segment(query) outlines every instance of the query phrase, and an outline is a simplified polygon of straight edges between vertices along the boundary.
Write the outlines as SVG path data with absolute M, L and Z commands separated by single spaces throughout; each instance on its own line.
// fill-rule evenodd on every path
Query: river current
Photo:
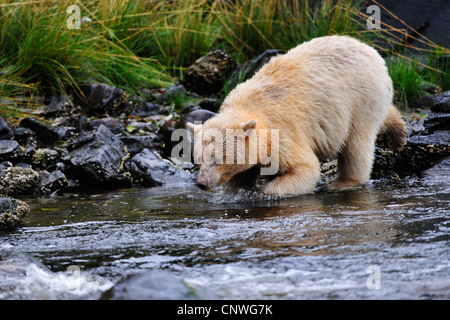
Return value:
M 410 177 L 398 182 L 386 181 L 371 181 L 367 186 L 341 193 L 319 193 L 288 199 L 272 199 L 247 190 L 225 195 L 222 190 L 203 192 L 191 184 L 168 187 L 123 189 L 110 192 L 91 194 L 69 194 L 52 197 L 22 197 L 31 207 L 31 212 L 17 231 L 0 235 L 0 299 L 95 299 L 126 276 L 152 269 L 164 270 L 192 285 L 206 288 L 219 299 L 450 299 L 450 218 L 449 211 L 450 185 L 447 174 L 436 178 L 414 179 Z

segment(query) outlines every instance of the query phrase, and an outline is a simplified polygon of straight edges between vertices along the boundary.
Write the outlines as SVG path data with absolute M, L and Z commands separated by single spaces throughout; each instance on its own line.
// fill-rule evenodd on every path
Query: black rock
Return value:
M 7 197 L 0 197 L 0 231 L 11 231 L 21 226 L 24 215 L 25 217 L 30 211 L 29 206 L 23 201 Z
M 201 94 L 211 94 L 220 92 L 222 89 L 226 79 L 236 67 L 236 63 L 233 58 L 221 50 L 214 50 L 195 61 L 195 63 L 188 68 L 185 73 L 184 78 L 180 80 L 180 83 L 188 90 Z
M 8 125 L 4 119 L 0 116 L 0 140 L 6 140 L 10 139 L 14 136 L 14 132 L 13 131 Z
M 134 155 L 140 152 L 144 149 L 159 149 L 161 146 L 161 142 L 158 136 L 154 133 L 150 133 L 146 135 L 121 136 L 120 138 L 124 144 L 125 144 L 130 155 Z
M 199 105 L 201 109 L 204 109 L 212 112 L 217 113 L 222 103 L 222 100 L 218 99 L 208 98 L 199 102 Z
M 182 117 L 180 121 L 175 125 L 175 128 L 186 128 L 186 124 L 189 122 L 198 124 L 200 121 L 202 124 L 206 121 L 216 116 L 216 113 L 206 110 L 200 109 L 191 112 Z
M 432 133 L 436 131 L 445 130 L 450 130 L 450 113 L 434 113 L 432 112 L 424 121 L 424 128 L 430 133 Z
M 448 91 L 441 94 L 434 96 L 431 103 L 430 109 L 432 112 L 441 113 L 450 113 L 450 91 Z
M 192 183 L 194 178 L 192 174 L 176 167 L 168 161 L 161 158 L 153 152 L 145 148 L 143 151 L 135 155 L 131 160 L 130 167 L 130 171 L 135 181 L 140 182 L 142 185 L 151 187 L 156 186 Z
M 182 279 L 177 278 L 167 271 L 159 270 L 150 270 L 142 273 L 129 276 L 118 283 L 102 295 L 101 300 L 181 300 L 218 299 L 215 295 L 202 287 L 189 284 Z
M 33 117 L 27 117 L 23 119 L 22 119 L 20 123 L 20 124 L 22 127 L 30 129 L 38 135 L 42 133 L 50 128 L 51 127 L 47 125 Z
M 167 103 L 171 103 L 176 101 L 177 99 L 184 98 L 186 95 L 186 91 L 183 85 L 170 85 L 165 88 L 164 92 L 158 99 L 159 101 Z
M 11 160 L 16 160 L 18 151 L 19 153 L 20 148 L 19 144 L 17 141 L 13 140 L 0 140 L 0 161 Z
M 41 170 L 43 171 L 39 171 L 40 181 L 39 186 L 39 190 L 43 193 L 51 193 L 55 191 L 63 188 L 67 186 L 68 185 L 68 181 L 64 173 L 59 170 L 56 170 L 52 172 L 48 172 L 47 170 Z
M 235 86 L 239 83 L 244 81 L 252 77 L 258 71 L 268 62 L 269 62 L 272 57 L 286 53 L 282 50 L 278 49 L 270 49 L 265 51 L 256 58 L 238 66 L 231 76 L 229 83 L 229 87 L 233 88 Z
M 372 172 L 372 177 L 377 179 L 392 175 L 394 173 L 401 178 L 415 174 L 419 175 L 424 171 L 439 163 L 443 159 L 450 156 L 450 134 L 447 132 L 436 132 L 429 135 L 416 135 L 408 138 L 407 143 L 403 149 L 399 151 L 380 148 L 375 149 L 375 159 Z
M 103 125 L 110 129 L 112 133 L 117 134 L 121 133 L 125 130 L 125 126 L 122 121 L 121 122 L 118 118 L 106 117 L 101 119 L 91 120 L 86 123 L 86 126 L 87 130 L 92 131 L 90 130 L 95 130 L 101 125 Z
M 77 97 L 76 102 L 80 105 L 83 112 L 90 116 L 94 116 L 117 115 L 121 113 L 122 109 L 127 102 L 124 96 L 124 90 L 104 84 L 87 83 L 80 86 L 85 98 Z
M 51 96 L 46 106 L 42 108 L 39 114 L 41 116 L 48 118 L 60 116 L 64 115 L 68 115 L 70 113 L 72 106 L 71 108 L 72 103 L 67 95 L 62 95 L 58 96 Z
M 14 136 L 14 140 L 18 141 L 21 144 L 25 144 L 28 139 L 34 135 L 33 131 L 27 128 L 13 126 Z
M 115 182 L 115 180 L 123 170 L 123 166 L 129 155 L 123 142 L 117 137 L 104 125 L 100 125 L 97 130 L 80 134 L 75 140 L 67 145 L 67 151 L 64 156 L 64 161 L 69 165 L 71 173 L 75 175 L 81 182 L 88 185 L 91 183 L 97 186 L 109 182 Z
M 450 157 L 447 157 L 432 167 L 426 170 L 422 173 L 422 177 L 428 180 L 432 180 L 437 182 L 438 183 L 450 183 Z
M 65 140 L 70 137 L 71 137 L 75 128 L 67 127 L 52 127 L 48 125 L 41 121 L 40 121 L 33 117 L 28 117 L 23 119 L 20 123 L 21 127 L 27 128 L 33 131 L 36 135 L 36 139 L 43 143 L 45 145 L 51 145 L 55 142 L 59 140 Z
M 139 103 L 133 107 L 130 113 L 131 116 L 139 116 L 143 117 L 157 115 L 157 114 L 161 114 L 162 110 L 161 106 L 155 103 L 149 102 L 143 102 Z
M 5 170 L 0 170 L 3 172 L 0 176 L 0 194 L 11 195 L 28 194 L 32 194 L 36 192 L 39 182 L 39 175 L 32 169 L 28 167 L 16 166 L 12 166 L 14 167 L 9 167 Z

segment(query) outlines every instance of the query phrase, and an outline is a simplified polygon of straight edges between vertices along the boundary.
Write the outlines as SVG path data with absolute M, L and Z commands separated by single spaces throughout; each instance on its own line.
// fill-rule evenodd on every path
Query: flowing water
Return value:
M 224 194 L 219 190 L 206 192 L 189 185 L 143 189 L 129 189 L 88 195 L 74 194 L 52 197 L 22 198 L 32 207 L 24 226 L 15 232 L 0 235 L 0 299 L 95 299 L 125 276 L 151 269 L 163 269 L 191 284 L 204 287 L 222 299 L 450 299 L 450 217 L 449 212 L 450 184 L 446 174 L 436 179 L 406 179 L 400 182 L 372 181 L 368 186 L 351 191 L 333 194 L 319 193 L 288 199 L 272 199 L 250 192 L 239 191 L 235 194 Z

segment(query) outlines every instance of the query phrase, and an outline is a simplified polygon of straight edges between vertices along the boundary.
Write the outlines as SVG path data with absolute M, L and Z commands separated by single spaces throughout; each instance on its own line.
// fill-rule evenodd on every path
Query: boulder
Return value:
M 75 128 L 69 127 L 52 127 L 41 121 L 33 117 L 28 117 L 23 119 L 20 123 L 21 127 L 27 128 L 33 131 L 36 135 L 36 139 L 43 143 L 45 145 L 51 145 L 59 140 L 66 140 L 73 135 Z
M 215 116 L 217 114 L 213 112 L 208 110 L 200 109 L 191 112 L 183 116 L 179 122 L 175 125 L 175 128 L 186 128 L 187 121 L 193 123 L 197 122 L 201 122 L 202 124 L 206 121 Z
M 19 143 L 14 140 L 0 140 L 0 161 L 13 160 L 17 160 L 20 149 Z
M 129 276 L 122 280 L 102 295 L 101 300 L 183 300 L 218 299 L 215 295 L 203 287 L 191 285 L 185 281 L 174 276 L 169 271 L 159 270 L 150 270 L 145 272 Z
M 77 177 L 82 184 L 89 184 L 99 185 L 108 182 L 117 182 L 116 180 L 123 171 L 124 162 L 129 158 L 129 154 L 123 142 L 117 137 L 104 125 L 100 125 L 96 130 L 88 132 L 82 133 L 73 141 L 66 145 L 67 150 L 63 156 L 63 159 L 70 168 L 70 173 Z
M 11 164 L 8 166 L 0 166 L 0 194 L 10 195 L 27 194 L 31 194 L 36 192 L 39 182 L 39 176 L 37 172 L 30 168 L 17 166 L 11 166 Z
M 48 172 L 47 170 L 42 170 L 38 172 L 38 173 L 40 177 L 39 190 L 40 192 L 45 193 L 51 193 L 67 186 L 68 185 L 68 181 L 64 173 L 59 170 L 56 170 L 52 172 Z
M 95 130 L 101 125 L 107 126 L 110 131 L 115 134 L 119 134 L 123 132 L 125 130 L 125 126 L 122 121 L 121 122 L 118 118 L 106 117 L 104 118 L 87 121 L 86 126 L 87 130 L 90 131 Z
M 450 91 L 447 91 L 443 93 L 435 96 L 434 96 L 431 102 L 430 110 L 433 112 L 444 113 L 450 113 Z
M 445 183 L 449 184 L 450 182 L 450 157 L 447 157 L 432 167 L 426 170 L 422 173 L 422 177 L 428 180 L 429 181 L 435 181 L 438 183 Z
M 36 169 L 43 169 L 47 168 L 51 166 L 55 166 L 61 160 L 61 156 L 60 152 L 54 149 L 46 148 L 38 148 L 33 146 L 29 146 L 25 151 L 23 158 L 25 162 L 31 165 Z
M 51 118 L 63 116 L 66 116 L 70 114 L 72 110 L 72 103 L 67 95 L 60 95 L 58 96 L 53 96 L 49 98 L 48 102 L 45 107 L 38 111 L 38 115 L 47 118 Z
M 404 148 L 400 151 L 382 148 L 376 148 L 374 165 L 372 172 L 372 177 L 376 179 L 387 177 L 398 177 L 402 178 L 414 174 L 420 175 L 424 171 L 439 163 L 443 159 L 450 156 L 450 134 L 447 132 L 436 132 L 429 135 L 416 135 L 408 138 L 407 143 Z
M 449 130 L 450 128 L 450 113 L 433 112 L 425 119 L 423 124 L 425 129 L 430 133 L 434 133 L 436 131 L 445 130 Z
M 121 141 L 125 144 L 130 155 L 134 155 L 140 152 L 144 149 L 157 149 L 161 148 L 161 141 L 159 137 L 154 133 L 149 133 L 145 135 L 136 135 L 124 136 L 120 137 Z
M 231 76 L 229 82 L 229 87 L 234 88 L 237 84 L 246 80 L 252 77 L 258 71 L 268 62 L 269 62 L 272 57 L 286 53 L 282 50 L 278 49 L 270 49 L 265 51 L 256 58 L 238 66 Z
M 186 89 L 202 95 L 209 94 L 219 93 L 222 89 L 226 79 L 236 67 L 236 63 L 233 58 L 223 51 L 217 49 L 196 60 L 194 64 L 187 68 L 184 77 L 180 82 Z
M 0 197 L 0 231 L 11 231 L 19 227 L 22 223 L 23 217 L 27 215 L 30 211 L 28 204 L 20 200 L 15 199 L 7 197 Z
M 202 110 L 203 109 L 216 113 L 218 112 L 221 106 L 223 101 L 221 99 L 211 98 L 207 98 L 199 102 L 199 106 Z
M 133 116 L 146 117 L 161 114 L 165 112 L 164 108 L 159 105 L 155 103 L 149 102 L 140 102 L 133 106 L 132 110 L 130 111 L 130 115 Z
M 131 160 L 130 167 L 130 171 L 133 177 L 134 181 L 138 182 L 143 185 L 151 187 L 156 186 L 192 183 L 194 176 L 190 173 L 176 167 L 170 162 L 163 159 L 155 153 L 145 148 L 143 151 L 135 155 Z
M 89 116 L 103 116 L 107 115 L 111 116 L 116 115 L 120 115 L 128 106 L 128 100 L 123 89 L 122 89 L 104 84 L 87 83 L 80 86 L 81 90 L 85 96 L 81 98 L 77 96 L 76 101 L 80 106 L 83 112 Z
M 14 136 L 14 132 L 13 131 L 8 125 L 4 119 L 0 115 L 0 140 L 6 140 L 10 139 Z

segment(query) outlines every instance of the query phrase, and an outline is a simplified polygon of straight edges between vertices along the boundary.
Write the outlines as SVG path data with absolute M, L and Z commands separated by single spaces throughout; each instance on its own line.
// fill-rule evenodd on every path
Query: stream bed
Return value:
M 450 217 L 449 213 L 450 183 L 446 174 L 422 179 L 407 178 L 397 182 L 372 181 L 369 185 L 352 191 L 337 193 L 319 193 L 288 199 L 273 199 L 248 191 L 225 194 L 220 190 L 206 192 L 189 185 L 149 188 L 133 188 L 86 195 L 73 194 L 51 197 L 21 197 L 30 205 L 31 211 L 24 221 L 24 226 L 13 232 L 0 234 L 0 299 L 96 299 L 125 277 L 150 270 L 163 270 L 193 286 L 205 287 L 216 299 L 450 299 Z

